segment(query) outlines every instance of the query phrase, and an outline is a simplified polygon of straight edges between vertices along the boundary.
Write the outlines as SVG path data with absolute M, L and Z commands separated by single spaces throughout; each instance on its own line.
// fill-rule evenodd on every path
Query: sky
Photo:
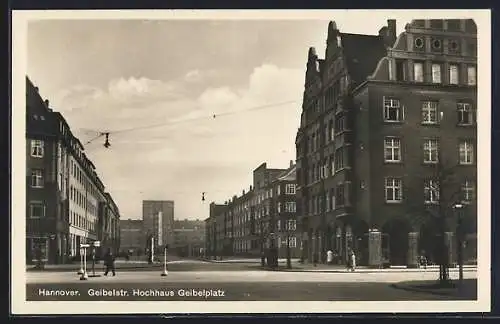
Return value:
M 324 57 L 328 20 L 48 20 L 30 21 L 28 27 L 28 51 L 27 74 L 53 109 L 62 113 L 76 135 L 84 144 L 101 132 L 110 132 L 111 147 L 105 150 L 102 137 L 85 145 L 85 152 L 96 166 L 96 171 L 119 207 L 122 219 L 142 219 L 142 200 L 175 200 L 175 219 L 204 219 L 208 217 L 210 201 L 221 203 L 234 195 L 239 195 L 252 184 L 252 171 L 264 161 L 272 168 L 286 168 L 295 157 L 295 137 L 299 124 L 308 48 L 314 46 L 320 57 Z M 401 14 L 390 17 L 373 11 L 368 20 L 353 14 L 341 14 L 331 17 L 342 32 L 376 34 L 388 19 L 397 19 L 398 34 L 415 15 Z M 206 202 L 201 201 L 201 192 L 205 192 Z

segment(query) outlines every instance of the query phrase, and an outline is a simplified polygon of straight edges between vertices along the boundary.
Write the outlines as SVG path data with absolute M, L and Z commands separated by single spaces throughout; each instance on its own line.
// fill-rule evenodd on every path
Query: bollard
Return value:
M 164 268 L 162 273 L 161 276 L 166 276 L 168 275 L 167 266 L 167 250 L 165 247 L 164 252 Z
M 86 261 L 87 261 L 86 256 L 86 249 L 84 249 L 83 264 L 83 272 L 80 278 L 80 280 L 87 280 L 88 278 L 87 270 L 87 266 Z

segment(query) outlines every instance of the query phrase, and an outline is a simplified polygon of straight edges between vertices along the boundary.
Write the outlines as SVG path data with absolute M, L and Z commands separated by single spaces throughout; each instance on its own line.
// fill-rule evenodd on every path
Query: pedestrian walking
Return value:
M 353 250 L 351 250 L 348 252 L 347 259 L 347 271 L 349 271 L 354 272 L 356 267 L 356 256 Z
M 332 263 L 333 265 L 333 251 L 329 250 L 327 252 L 327 264 L 331 265 Z
M 116 275 L 115 266 L 115 257 L 110 248 L 108 248 L 108 250 L 105 256 L 104 260 L 106 269 L 104 275 L 107 276 L 108 272 L 111 271 L 114 277 Z

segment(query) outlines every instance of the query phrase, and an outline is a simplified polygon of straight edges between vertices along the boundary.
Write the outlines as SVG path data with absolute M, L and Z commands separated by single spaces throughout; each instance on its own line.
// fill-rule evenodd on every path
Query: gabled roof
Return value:
M 294 165 L 279 175 L 276 179 L 276 181 L 292 181 L 296 180 L 296 165 Z
M 355 87 L 366 80 L 367 77 L 373 73 L 379 61 L 388 54 L 383 40 L 380 36 L 370 35 L 341 33 L 341 38 L 344 56 L 348 71 L 353 83 L 353 87 Z

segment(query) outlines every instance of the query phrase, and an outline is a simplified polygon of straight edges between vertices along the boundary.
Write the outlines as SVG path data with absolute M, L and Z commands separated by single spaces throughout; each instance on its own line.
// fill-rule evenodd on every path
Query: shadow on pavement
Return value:
M 394 288 L 397 289 L 422 293 L 426 293 L 434 295 L 446 296 L 451 297 L 458 299 L 477 300 L 477 279 L 464 279 L 461 286 L 456 280 L 450 285 L 445 286 L 441 286 L 438 281 L 405 281 L 390 285 Z

